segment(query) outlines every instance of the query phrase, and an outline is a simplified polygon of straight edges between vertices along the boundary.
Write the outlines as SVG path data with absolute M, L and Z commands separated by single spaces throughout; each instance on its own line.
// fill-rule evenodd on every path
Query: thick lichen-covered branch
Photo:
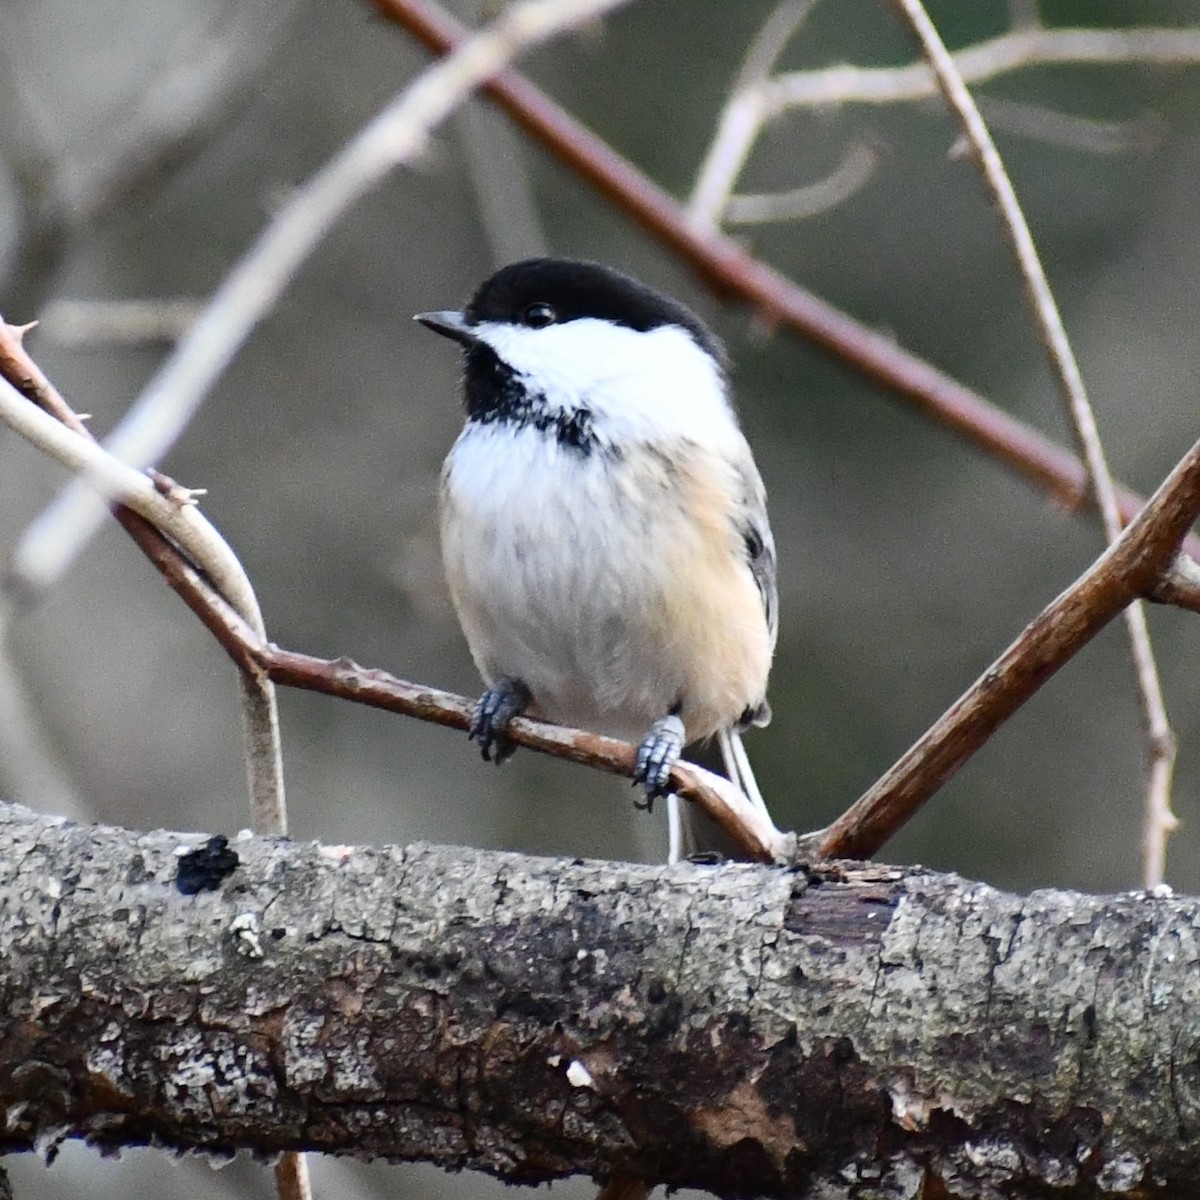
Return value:
M 513 1182 L 612 1172 L 729 1195 L 848 1195 L 911 1196 L 939 1179 L 940 1195 L 1026 1195 L 1039 1184 L 1062 1196 L 1195 1194 L 1200 1161 L 1199 902 L 1137 894 L 1105 899 L 1051 891 L 1021 899 L 948 876 L 884 867 L 649 866 L 533 858 L 455 848 L 348 848 L 247 838 L 189 864 L 179 891 L 180 850 L 196 850 L 204 837 L 77 826 L 6 808 L 0 812 L 0 1150 L 20 1150 L 76 1135 L 104 1147 L 150 1143 L 209 1151 L 311 1149 L 484 1169 Z

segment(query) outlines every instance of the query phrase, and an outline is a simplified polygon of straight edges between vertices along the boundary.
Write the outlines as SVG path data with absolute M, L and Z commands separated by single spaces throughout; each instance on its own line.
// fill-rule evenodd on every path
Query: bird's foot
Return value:
M 652 810 L 654 800 L 669 793 L 669 779 L 672 768 L 681 755 L 685 742 L 685 727 L 678 714 L 672 713 L 656 721 L 638 747 L 633 782 L 635 786 L 641 785 L 645 790 L 645 800 L 634 801 L 637 806 L 648 811 Z
M 468 733 L 469 738 L 478 741 L 484 760 L 502 764 L 515 753 L 516 747 L 506 736 L 506 731 L 513 718 L 522 714 L 531 702 L 531 692 L 521 681 L 504 677 L 496 681 L 482 696 L 476 706 Z

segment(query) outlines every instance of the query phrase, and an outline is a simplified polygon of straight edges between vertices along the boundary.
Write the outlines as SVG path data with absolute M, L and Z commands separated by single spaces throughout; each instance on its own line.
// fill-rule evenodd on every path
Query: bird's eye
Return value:
M 539 329 L 552 325 L 558 319 L 555 311 L 550 305 L 543 302 L 535 302 L 526 307 L 522 314 L 522 322 L 530 328 Z

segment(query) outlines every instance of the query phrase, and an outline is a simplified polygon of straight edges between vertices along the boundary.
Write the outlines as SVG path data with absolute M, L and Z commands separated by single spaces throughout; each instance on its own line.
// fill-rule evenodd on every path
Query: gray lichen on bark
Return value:
M 787 869 L 746 865 L 654 867 L 525 857 L 445 847 L 341 848 L 256 839 L 234 842 L 240 864 L 217 890 L 184 897 L 174 885 L 179 853 L 203 837 L 78 826 L 0 809 L 0 1149 L 22 1150 L 76 1135 L 103 1147 L 145 1143 L 217 1152 L 303 1148 L 479 1168 L 518 1182 L 615 1171 L 729 1195 L 962 1196 L 1199 1195 L 1200 1047 L 1195 900 L 1041 892 L 1022 899 L 947 875 L 869 865 Z

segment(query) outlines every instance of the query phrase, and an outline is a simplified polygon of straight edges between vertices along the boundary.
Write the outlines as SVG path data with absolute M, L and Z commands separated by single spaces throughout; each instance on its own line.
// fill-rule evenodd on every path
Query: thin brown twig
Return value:
M 330 661 L 282 650 L 271 644 L 211 586 L 208 580 L 180 550 L 145 518 L 119 504 L 113 512 L 170 585 L 214 635 L 239 668 L 241 676 L 312 690 L 463 730 L 469 727 L 474 704 L 461 696 L 400 681 L 386 672 L 362 668 L 346 659 Z M 748 858 L 763 861 L 783 861 L 790 857 L 795 840 L 779 832 L 730 782 L 688 763 L 679 763 L 671 778 L 679 795 L 698 804 L 708 816 L 720 825 Z M 520 718 L 509 732 L 514 743 L 614 774 L 633 775 L 635 749 L 618 740 Z M 12 330 L 0 323 L 0 376 L 78 434 L 84 430 L 77 417 L 12 336 Z
M 406 682 L 380 669 L 363 667 L 347 658 L 326 660 L 284 649 L 258 639 L 253 630 L 198 578 L 189 564 L 170 561 L 170 545 L 153 547 L 152 559 L 238 666 L 259 668 L 278 684 L 314 691 L 462 731 L 469 729 L 475 705 L 470 699 L 442 690 Z M 728 834 L 751 861 L 786 861 L 791 855 L 792 839 L 774 828 L 729 782 L 690 763 L 680 762 L 671 771 L 672 790 L 697 805 Z M 620 740 L 519 717 L 509 727 L 508 736 L 517 745 L 612 774 L 632 777 L 636 748 Z
M 290 1151 L 281 1154 L 275 1165 L 274 1171 L 276 1194 L 279 1200 L 314 1200 L 306 1155 L 302 1152 Z
M 1140 596 L 1154 594 L 1171 572 L 1182 540 L 1200 514 L 1200 443 L 1196 442 L 1122 534 L 1089 569 L 1040 614 L 944 715 L 844 814 L 812 841 L 823 857 L 869 857 L 923 806 L 1025 701 L 1119 613 Z
M 1155 602 L 1177 606 L 1196 613 L 1200 613 L 1200 564 L 1185 554 L 1180 554 L 1147 598 Z
M 893 0 L 919 41 L 948 106 L 958 118 L 1011 243 L 1046 352 L 1080 448 L 1102 520 L 1106 541 L 1111 544 L 1119 537 L 1123 523 L 1111 475 L 1093 411 L 1071 344 L 1015 190 L 990 133 L 953 59 L 920 0 Z M 1167 836 L 1178 825 L 1170 804 L 1176 745 L 1169 721 L 1142 603 L 1136 600 L 1123 611 L 1147 736 L 1148 772 L 1143 833 L 1142 885 L 1149 889 L 1162 882 Z
M 746 301 L 770 321 L 789 328 L 883 387 L 914 403 L 920 410 L 1016 472 L 1030 484 L 1071 511 L 1089 504 L 1086 469 L 1075 456 L 886 336 L 875 331 L 785 277 L 718 232 L 692 229 L 677 201 L 516 71 L 505 69 L 492 78 L 482 89 L 533 138 L 691 267 L 716 295 Z M 448 52 L 467 36 L 467 31 L 431 0 L 372 0 L 376 8 L 436 53 Z M 1122 515 L 1127 521 L 1141 508 L 1142 498 L 1123 488 L 1118 494 Z M 1187 552 L 1200 559 L 1200 539 L 1188 537 Z

